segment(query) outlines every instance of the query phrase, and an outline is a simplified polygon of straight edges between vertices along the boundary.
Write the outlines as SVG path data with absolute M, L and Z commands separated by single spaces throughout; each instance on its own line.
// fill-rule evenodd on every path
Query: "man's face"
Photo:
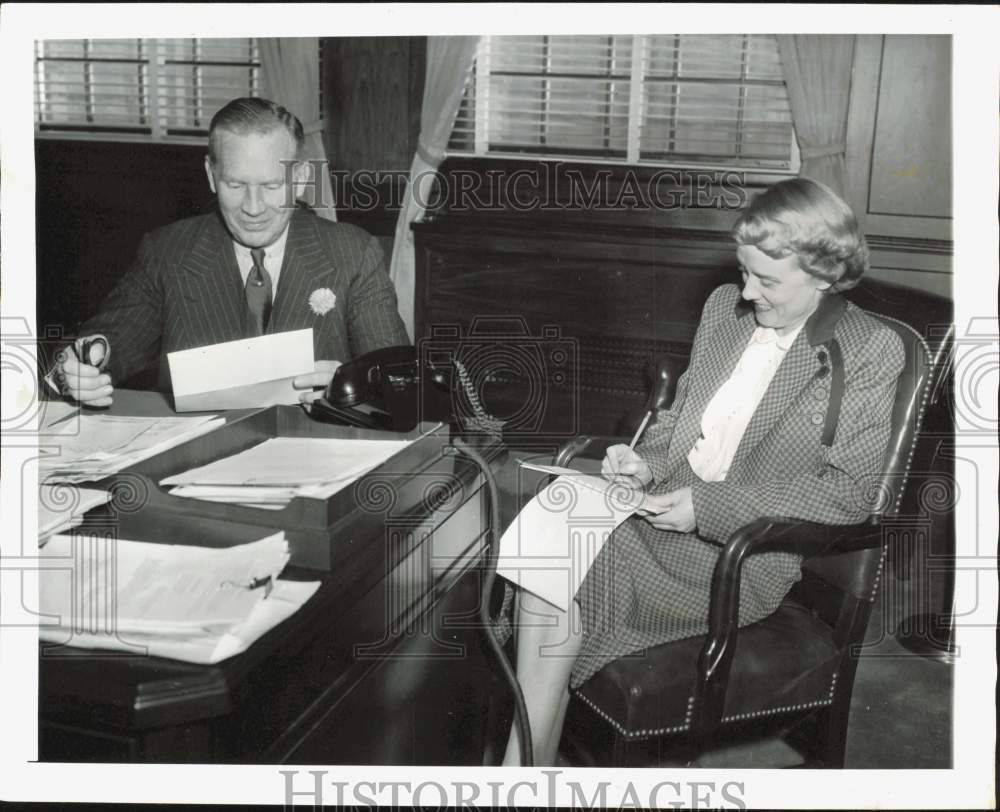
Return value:
M 293 192 L 289 187 L 286 162 L 297 157 L 294 138 L 281 126 L 266 133 L 237 134 L 223 130 L 218 131 L 217 162 L 213 165 L 206 156 L 206 170 L 210 186 L 216 194 L 223 218 L 233 238 L 249 248 L 265 247 L 274 242 L 284 230 L 295 208 L 287 205 L 295 200 Z M 301 165 L 296 165 L 294 177 L 296 182 L 300 180 Z
M 823 294 L 830 284 L 803 271 L 794 255 L 779 259 L 772 258 L 754 245 L 739 245 L 737 252 L 744 284 L 742 297 L 753 304 L 757 323 L 762 326 L 774 328 L 780 336 L 803 323 L 816 308 Z

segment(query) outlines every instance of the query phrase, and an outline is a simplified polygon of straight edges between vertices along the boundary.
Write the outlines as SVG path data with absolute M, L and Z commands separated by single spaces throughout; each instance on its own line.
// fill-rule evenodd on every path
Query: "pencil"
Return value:
M 634 450 L 637 443 L 648 424 L 653 414 L 652 410 L 649 410 L 638 428 L 629 446 L 630 450 Z

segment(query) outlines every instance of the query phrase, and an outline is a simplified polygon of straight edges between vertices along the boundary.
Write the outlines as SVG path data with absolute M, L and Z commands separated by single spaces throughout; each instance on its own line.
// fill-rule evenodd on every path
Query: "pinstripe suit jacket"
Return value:
M 578 686 L 607 662 L 645 647 L 706 632 L 712 573 L 722 545 L 743 524 L 765 515 L 835 524 L 857 523 L 868 517 L 887 448 L 896 381 L 905 361 L 902 343 L 893 331 L 837 295 L 826 296 L 786 354 L 745 431 L 724 482 L 703 482 L 691 470 L 686 456 L 700 435 L 700 419 L 711 397 L 732 372 L 756 326 L 751 308 L 745 306 L 735 285 L 725 285 L 714 291 L 705 305 L 687 370 L 679 380 L 674 404 L 660 415 L 636 450 L 653 470 L 655 493 L 691 486 L 697 530 L 689 534 L 657 530 L 641 519 L 629 519 L 614 532 L 577 594 L 585 630 L 582 650 L 574 666 L 571 683 Z M 766 552 L 750 558 L 744 567 L 740 606 L 740 624 L 753 622 L 771 614 L 800 575 L 798 555 Z M 828 449 L 820 443 L 831 391 L 821 343 L 835 336 L 843 352 L 845 389 L 835 441 Z
M 112 350 L 108 366 L 114 382 L 121 382 L 160 360 L 160 383 L 166 383 L 165 353 L 246 337 L 247 310 L 242 282 L 230 236 L 218 212 L 174 222 L 146 235 L 140 243 L 137 259 L 106 300 L 100 313 L 82 326 L 80 335 L 100 333 L 108 337 Z M 285 252 L 267 332 L 272 333 L 313 327 L 315 358 L 344 361 L 381 347 L 410 343 L 397 310 L 395 293 L 384 266 L 383 253 L 376 240 L 356 226 L 329 222 L 304 211 L 296 211 L 291 218 Z M 324 315 L 316 315 L 307 304 L 311 292 L 328 287 L 336 296 L 336 306 Z

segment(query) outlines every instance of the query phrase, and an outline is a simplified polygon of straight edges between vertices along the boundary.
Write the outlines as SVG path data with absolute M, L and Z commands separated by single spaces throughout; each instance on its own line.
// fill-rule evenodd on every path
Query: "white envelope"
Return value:
M 179 412 L 245 408 L 298 403 L 299 392 L 292 387 L 294 377 L 314 372 L 314 362 L 312 328 L 272 334 L 168 353 L 167 357 L 172 383 L 175 410 Z

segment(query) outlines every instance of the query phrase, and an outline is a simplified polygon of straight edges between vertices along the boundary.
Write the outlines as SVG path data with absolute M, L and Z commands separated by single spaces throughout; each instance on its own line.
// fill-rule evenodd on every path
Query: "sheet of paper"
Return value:
M 607 482 L 601 478 L 570 471 L 571 475 L 561 476 L 545 488 L 528 503 L 504 533 L 499 544 L 498 574 L 565 611 L 611 532 L 634 512 L 642 500 L 642 495 L 629 488 Z
M 296 390 L 293 385 L 295 376 L 274 380 L 188 395 L 179 398 L 175 397 L 174 407 L 177 412 L 192 412 L 225 410 L 251 408 L 265 408 L 276 405 L 296 405 L 302 390 Z
M 381 464 L 407 446 L 410 440 L 351 440 L 320 438 L 277 437 L 269 439 L 243 452 L 161 480 L 163 486 L 183 485 L 277 487 L 321 486 L 352 481 L 362 474 Z
M 133 417 L 102 414 L 82 414 L 78 417 L 52 427 L 51 438 L 46 440 L 46 446 L 58 447 L 58 452 L 44 455 L 39 460 L 39 476 L 41 481 L 49 485 L 57 482 L 74 483 L 98 480 L 224 424 L 223 418 L 210 415 L 195 417 Z
M 45 400 L 40 402 L 39 425 L 39 434 L 46 434 L 56 424 L 80 413 L 81 409 L 78 404 L 70 403 L 59 400 Z
M 102 414 L 82 415 L 78 425 L 69 425 L 56 437 L 61 451 L 59 458 L 64 462 L 69 461 L 95 459 L 107 459 L 117 454 L 130 453 L 146 448 L 159 447 L 166 442 L 214 419 L 212 416 L 204 417 L 180 418 L 160 417 L 156 418 L 121 416 Z
M 253 542 L 222 548 L 210 548 L 85 536 L 53 536 L 40 552 L 40 608 L 44 614 L 58 618 L 57 624 L 101 633 L 110 630 L 178 635 L 209 629 L 227 628 L 247 620 L 254 606 L 266 597 L 267 587 L 250 588 L 255 584 L 275 580 L 290 558 L 283 531 Z
M 308 328 L 199 347 L 167 354 L 176 411 L 208 410 L 251 407 L 264 407 L 281 403 L 297 403 L 299 393 L 290 386 L 294 377 L 312 372 L 314 368 L 312 328 Z
M 213 664 L 243 652 L 258 639 L 297 611 L 318 589 L 320 582 L 287 581 L 279 579 L 269 597 L 255 604 L 248 618 L 242 623 L 223 630 L 202 631 L 198 630 L 179 635 L 152 634 L 136 632 L 96 633 L 77 631 L 66 627 L 39 622 L 39 637 L 43 642 L 90 649 L 110 649 L 134 653 L 139 656 L 157 656 L 201 664 Z
M 643 503 L 645 494 L 632 488 L 624 479 L 617 481 L 608 480 L 601 476 L 588 474 L 569 468 L 527 462 L 519 460 L 519 465 L 524 468 L 557 476 L 570 477 L 575 485 L 595 491 L 602 494 L 606 493 L 613 497 L 616 503 L 631 505 L 633 510 L 639 509 Z
M 293 487 L 285 487 L 214 485 L 184 485 L 175 487 L 170 490 L 171 495 L 221 502 L 232 502 L 234 497 L 238 497 L 241 504 L 269 504 L 282 506 L 296 496 L 300 489 Z
M 39 486 L 38 505 L 38 536 L 42 537 L 61 532 L 76 526 L 82 522 L 84 514 L 92 508 L 110 501 L 112 494 L 104 490 L 78 487 L 71 485 L 49 485 L 43 484 Z

